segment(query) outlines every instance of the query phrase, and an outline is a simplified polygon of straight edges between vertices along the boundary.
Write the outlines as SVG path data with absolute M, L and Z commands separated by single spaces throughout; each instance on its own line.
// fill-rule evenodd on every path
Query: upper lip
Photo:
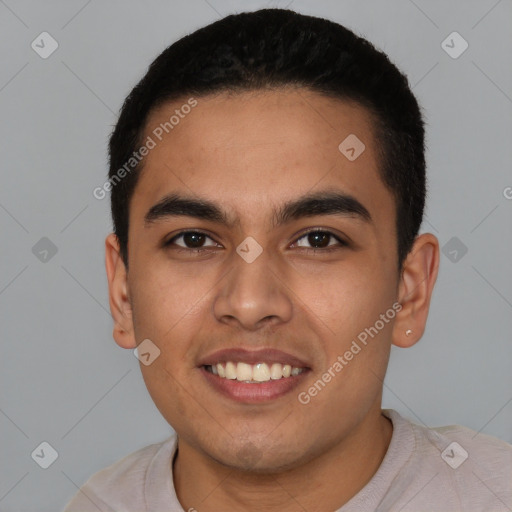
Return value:
M 242 362 L 250 364 L 265 363 L 269 364 L 276 363 L 287 364 L 293 367 L 302 368 L 308 368 L 308 364 L 299 358 L 290 354 L 276 349 L 268 348 L 256 350 L 250 350 L 242 348 L 232 348 L 219 350 L 204 357 L 200 360 L 198 366 L 207 366 L 230 361 L 235 362 Z

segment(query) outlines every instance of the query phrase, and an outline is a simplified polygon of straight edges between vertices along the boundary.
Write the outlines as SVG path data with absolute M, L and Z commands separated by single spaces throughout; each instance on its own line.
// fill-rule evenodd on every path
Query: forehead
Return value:
M 138 217 L 143 216 L 147 208 L 156 203 L 167 194 L 179 191 L 205 198 L 220 200 L 231 217 L 250 222 L 263 221 L 271 207 L 318 189 L 335 188 L 360 200 L 370 212 L 386 210 L 393 217 L 394 206 L 391 194 L 381 180 L 378 169 L 377 148 L 371 116 L 364 108 L 356 104 L 326 97 L 304 89 L 279 90 L 237 93 L 195 98 L 196 104 L 193 108 L 183 107 L 192 104 L 188 97 L 164 104 L 149 115 L 142 140 L 152 139 L 154 146 L 146 157 L 132 203 L 132 213 Z

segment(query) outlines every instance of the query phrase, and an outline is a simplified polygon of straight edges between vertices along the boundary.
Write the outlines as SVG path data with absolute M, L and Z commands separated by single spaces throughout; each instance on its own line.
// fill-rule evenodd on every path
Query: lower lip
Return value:
M 299 375 L 281 378 L 260 383 L 246 383 L 233 379 L 226 379 L 207 371 L 205 367 L 199 368 L 209 384 L 217 391 L 233 400 L 244 403 L 261 403 L 276 399 L 286 395 L 297 388 L 310 370 L 305 370 Z

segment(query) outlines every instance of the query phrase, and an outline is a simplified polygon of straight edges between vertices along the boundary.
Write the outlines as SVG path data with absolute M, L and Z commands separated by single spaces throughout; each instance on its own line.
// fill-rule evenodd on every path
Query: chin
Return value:
M 250 442 L 241 444 L 233 451 L 233 446 L 230 447 L 230 454 L 209 454 L 215 461 L 229 468 L 242 473 L 268 475 L 281 473 L 294 468 L 305 462 L 306 455 L 303 451 L 299 452 L 291 447 L 281 447 L 281 449 L 277 446 L 265 446 L 261 448 Z

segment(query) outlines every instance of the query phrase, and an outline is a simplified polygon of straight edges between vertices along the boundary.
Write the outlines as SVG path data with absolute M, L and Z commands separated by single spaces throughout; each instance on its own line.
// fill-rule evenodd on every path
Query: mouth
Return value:
M 246 383 L 256 383 L 267 382 L 271 380 L 277 380 L 299 375 L 305 371 L 305 368 L 292 366 L 288 364 L 283 365 L 280 363 L 273 363 L 269 366 L 268 364 L 263 362 L 252 365 L 244 362 L 235 362 L 229 361 L 225 363 L 218 363 L 215 365 L 209 365 L 203 366 L 207 371 L 221 378 L 231 380 L 235 380 Z
M 297 357 L 272 349 L 249 351 L 242 349 L 232 349 L 217 352 L 202 360 L 199 367 L 210 388 L 226 397 L 236 401 L 250 404 L 259 403 L 277 399 L 291 392 L 304 378 L 311 370 L 307 364 Z

